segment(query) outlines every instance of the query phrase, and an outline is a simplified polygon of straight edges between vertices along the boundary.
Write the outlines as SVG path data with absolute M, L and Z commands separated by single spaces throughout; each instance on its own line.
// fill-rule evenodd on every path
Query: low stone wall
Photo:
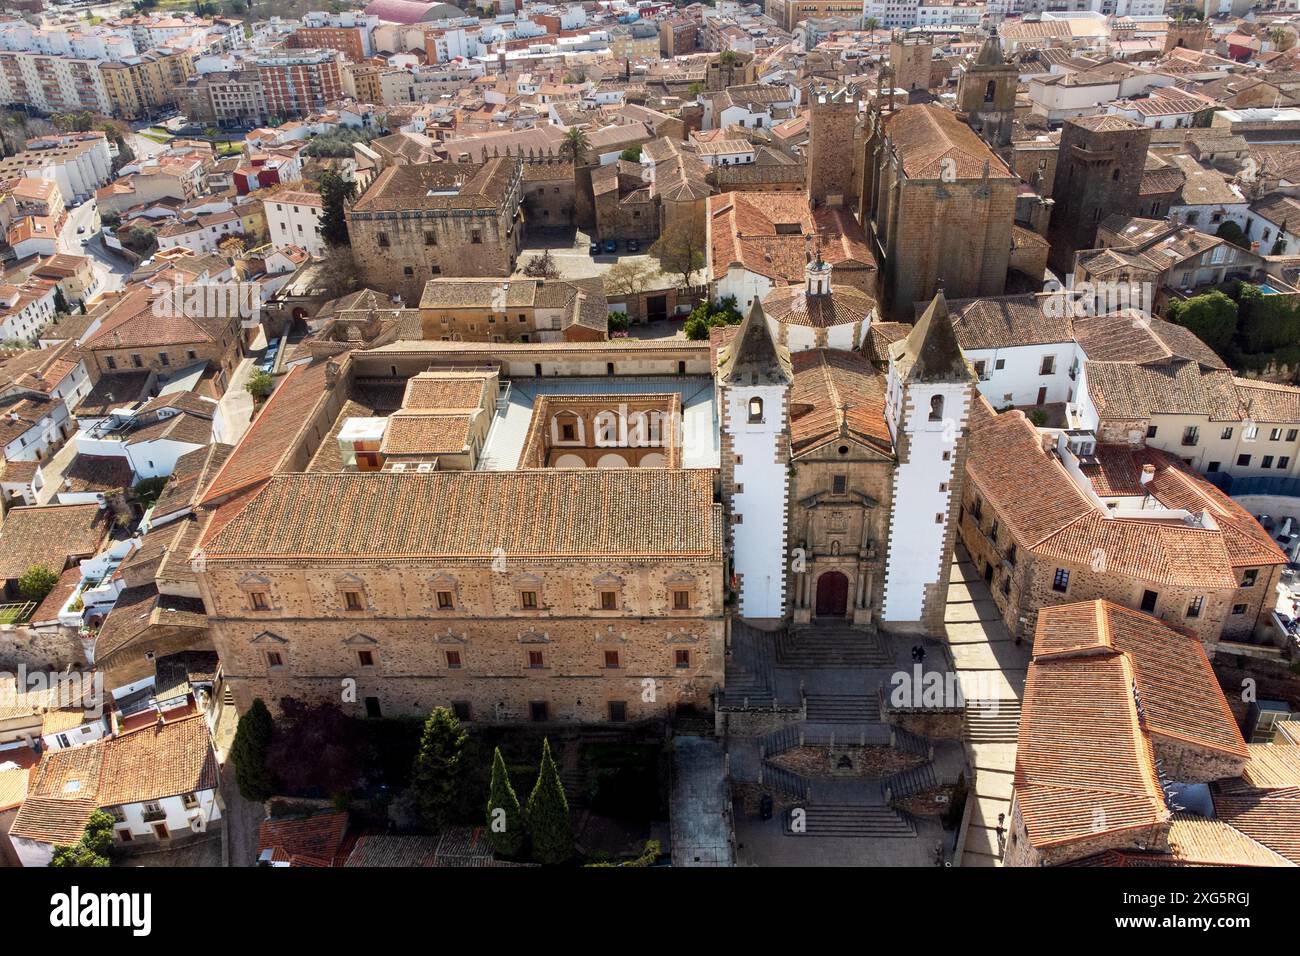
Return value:
M 28 670 L 61 670 L 69 666 L 84 667 L 88 664 L 83 641 L 77 631 L 59 626 L 53 627 L 32 628 L 3 625 L 0 629 L 0 669 L 12 671 L 21 665 Z
M 964 711 L 957 709 L 916 709 L 906 710 L 883 708 L 882 719 L 888 724 L 932 740 L 963 740 L 965 731 Z
M 804 721 L 805 713 L 803 709 L 757 710 L 727 710 L 720 708 L 715 713 L 715 732 L 720 736 L 754 737 L 763 735 L 786 726 Z

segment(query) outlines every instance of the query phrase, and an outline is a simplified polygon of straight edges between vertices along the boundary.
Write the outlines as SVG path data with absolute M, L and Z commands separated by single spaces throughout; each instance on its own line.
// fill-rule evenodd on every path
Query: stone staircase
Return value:
M 746 706 L 756 709 L 768 709 L 774 705 L 774 683 L 773 676 L 775 635 L 735 622 L 733 626 L 731 650 L 725 663 L 725 682 L 723 692 L 723 703 L 732 707 Z
M 1018 739 L 1018 730 L 1021 713 L 1021 702 L 1015 699 L 1003 700 L 994 701 L 986 700 L 968 700 L 966 704 L 966 724 L 967 740 L 972 743 L 1016 743 Z
M 880 701 L 876 695 L 818 695 L 808 694 L 807 699 L 807 711 L 806 720 L 810 723 L 876 723 L 881 720 Z
M 785 813 L 784 830 L 785 835 L 848 838 L 914 838 L 917 830 L 907 817 L 886 806 L 873 804 L 814 805 L 805 809 L 803 832 L 797 832 L 791 829 L 792 818 L 789 812 Z
M 868 668 L 893 666 L 894 658 L 875 631 L 854 628 L 846 624 L 821 624 L 783 631 L 776 642 L 776 663 L 777 667 L 810 669 L 827 668 Z

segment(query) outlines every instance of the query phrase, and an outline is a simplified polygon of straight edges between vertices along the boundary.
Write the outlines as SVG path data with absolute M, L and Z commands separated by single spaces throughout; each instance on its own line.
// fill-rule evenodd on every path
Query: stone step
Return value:
M 799 630 L 783 634 L 778 638 L 776 652 L 777 666 L 795 668 L 878 667 L 891 665 L 895 662 L 892 653 L 886 650 L 876 633 L 857 630 L 819 627 Z
M 879 805 L 859 805 L 819 805 L 805 808 L 803 833 L 796 832 L 791 829 L 791 813 L 785 815 L 784 831 L 787 835 L 798 836 L 904 838 L 916 836 L 916 830 L 908 819 L 890 808 Z
M 811 723 L 870 723 L 881 720 L 879 698 L 872 696 L 844 695 L 811 695 L 807 696 L 807 720 Z
M 967 739 L 972 742 L 989 743 L 1015 743 L 1018 739 L 1018 731 L 1021 714 L 1021 704 L 1017 699 L 991 701 L 976 700 L 966 702 L 966 723 Z M 997 709 L 991 709 L 995 703 Z

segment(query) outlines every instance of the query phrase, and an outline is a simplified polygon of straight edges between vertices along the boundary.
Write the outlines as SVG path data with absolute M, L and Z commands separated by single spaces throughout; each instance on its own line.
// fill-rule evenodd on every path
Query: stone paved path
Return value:
M 1018 702 L 1022 698 L 1030 651 L 1028 643 L 1017 646 L 999 617 L 993 599 L 964 548 L 959 546 L 952 573 L 945 619 L 945 629 L 951 653 L 967 700 Z M 968 739 L 966 748 L 973 771 L 973 786 L 968 799 L 974 801 L 963 855 L 957 866 L 1000 866 L 1006 836 L 997 832 L 999 814 L 1006 814 L 1004 825 L 1009 822 L 1016 747 L 1014 741 L 972 742 Z

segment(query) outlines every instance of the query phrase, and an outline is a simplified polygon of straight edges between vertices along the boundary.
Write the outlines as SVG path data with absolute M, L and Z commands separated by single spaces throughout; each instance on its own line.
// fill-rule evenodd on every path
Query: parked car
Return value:
M 604 252 L 608 254 L 613 254 L 617 252 L 617 242 L 612 239 L 607 239 L 604 244 Z
M 589 252 L 591 256 L 597 256 L 600 252 L 600 243 L 593 240 L 590 244 Z
M 627 241 L 627 250 L 631 253 L 639 252 L 640 245 L 638 240 L 633 239 Z

